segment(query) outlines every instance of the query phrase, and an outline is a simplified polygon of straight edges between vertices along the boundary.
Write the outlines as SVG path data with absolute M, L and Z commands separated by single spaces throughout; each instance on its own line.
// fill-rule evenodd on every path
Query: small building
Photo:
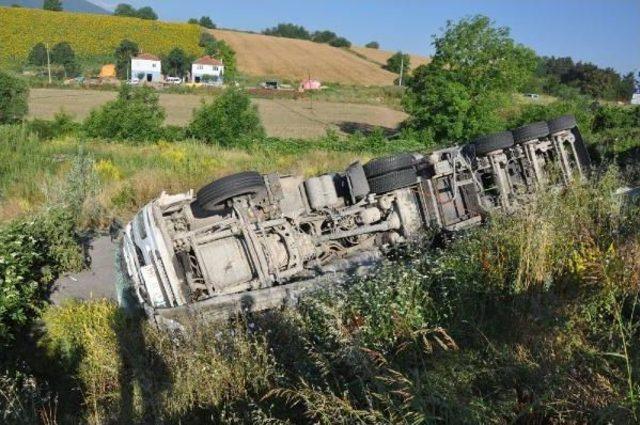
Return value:
M 306 79 L 301 81 L 299 88 L 300 91 L 311 90 L 319 90 L 323 87 L 320 81 L 313 79 Z
M 206 55 L 193 62 L 191 72 L 191 83 L 200 83 L 219 86 L 223 84 L 224 80 L 224 64 L 220 61 L 210 56 Z
M 144 53 L 132 58 L 131 63 L 131 80 L 137 79 L 141 82 L 161 82 L 161 60 L 156 56 L 148 53 Z

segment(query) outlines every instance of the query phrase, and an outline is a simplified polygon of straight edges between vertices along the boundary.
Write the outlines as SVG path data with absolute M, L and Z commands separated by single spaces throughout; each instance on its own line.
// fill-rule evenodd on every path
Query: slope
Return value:
M 196 25 L 143 20 L 135 18 L 119 17 L 104 15 L 47 11 L 35 9 L 0 7 L 0 64 L 10 62 L 24 62 L 33 46 L 39 42 L 53 44 L 63 41 L 69 42 L 79 57 L 91 57 L 112 55 L 116 46 L 125 38 L 136 42 L 143 51 L 159 55 L 168 53 L 173 47 L 182 47 L 188 54 L 197 55 L 202 52 L 198 45 L 201 29 Z
M 352 46 L 351 50 L 358 54 L 363 56 L 370 60 L 382 65 L 386 64 L 387 59 L 392 56 L 395 52 L 376 49 L 363 47 Z M 425 56 L 410 54 L 410 68 L 413 69 L 420 65 L 426 64 L 430 62 L 430 57 Z
M 378 65 L 366 59 L 360 57 L 346 50 L 310 41 L 277 37 L 226 30 L 211 30 L 215 37 L 227 41 L 236 52 L 239 71 L 247 75 L 261 77 L 276 77 L 286 79 L 299 80 L 310 75 L 324 82 L 365 85 L 392 85 L 396 75 L 383 69 Z
M 100 14 L 111 14 L 111 12 L 87 0 L 62 0 L 64 11 Z M 26 8 L 32 8 L 41 9 L 43 5 L 43 0 L 0 0 L 0 6 L 6 6 L 19 5 Z

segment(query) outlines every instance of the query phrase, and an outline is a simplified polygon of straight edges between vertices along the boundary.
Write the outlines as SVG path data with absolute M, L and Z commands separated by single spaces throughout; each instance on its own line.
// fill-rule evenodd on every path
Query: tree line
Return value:
M 299 39 L 308 40 L 319 43 L 325 43 L 335 47 L 351 47 L 351 42 L 344 37 L 339 36 L 333 31 L 326 30 L 311 32 L 302 26 L 291 23 L 280 23 L 274 27 L 263 30 L 262 34 L 280 37 Z

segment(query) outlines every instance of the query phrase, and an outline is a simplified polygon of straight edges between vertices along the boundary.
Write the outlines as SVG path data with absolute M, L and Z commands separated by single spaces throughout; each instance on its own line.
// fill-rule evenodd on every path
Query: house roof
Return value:
M 208 55 L 206 55 L 194 61 L 194 64 L 205 65 L 217 65 L 219 66 L 224 64 L 220 61 Z
M 158 61 L 161 59 L 156 56 L 152 54 L 146 53 L 142 53 L 138 55 L 133 59 L 138 59 L 149 60 Z

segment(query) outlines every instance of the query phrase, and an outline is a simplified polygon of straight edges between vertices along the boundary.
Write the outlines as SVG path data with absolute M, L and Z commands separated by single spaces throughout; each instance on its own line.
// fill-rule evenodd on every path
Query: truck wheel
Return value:
M 197 193 L 197 203 L 204 209 L 212 209 L 230 199 L 238 196 L 247 195 L 254 195 L 266 190 L 266 187 L 263 176 L 259 173 L 250 171 L 251 172 L 243 172 L 223 177 L 201 188 Z
M 540 139 L 549 136 L 549 128 L 546 122 L 542 121 L 540 122 L 536 122 L 517 128 L 512 131 L 514 142 L 517 144 L 519 144 L 536 139 Z
M 503 131 L 479 137 L 472 142 L 475 147 L 476 155 L 485 155 L 490 152 L 514 146 L 513 134 L 509 131 Z
M 413 167 L 416 163 L 416 160 L 412 154 L 406 153 L 374 159 L 366 163 L 363 167 L 366 177 L 371 178 L 383 175 L 394 171 L 406 169 Z
M 558 132 L 575 128 L 577 126 L 577 122 L 575 116 L 571 115 L 564 115 L 547 122 L 550 134 L 553 134 Z
M 401 170 L 393 171 L 389 173 L 371 178 L 368 180 L 371 193 L 382 194 L 398 189 L 407 187 L 417 183 L 417 174 L 415 170 L 411 168 Z

